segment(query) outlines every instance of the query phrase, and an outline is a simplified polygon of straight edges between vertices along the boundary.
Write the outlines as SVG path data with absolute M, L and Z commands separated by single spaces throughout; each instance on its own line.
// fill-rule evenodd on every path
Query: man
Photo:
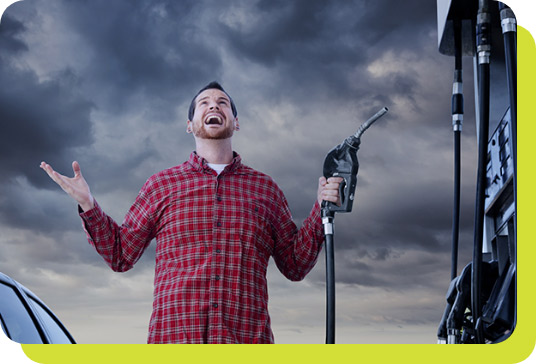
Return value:
M 266 273 L 269 257 L 273 257 L 278 269 L 290 280 L 302 280 L 315 264 L 323 242 L 320 205 L 323 200 L 339 203 L 338 190 L 341 178 L 319 179 L 317 199 L 311 212 L 299 230 L 293 222 L 287 202 L 280 189 L 270 177 L 242 164 L 240 156 L 233 151 L 231 142 L 234 132 L 239 129 L 236 107 L 232 99 L 218 83 L 212 81 L 192 99 L 186 131 L 193 134 L 196 146 L 188 161 L 178 166 L 159 172 L 148 179 L 120 226 L 104 213 L 92 195 L 77 162 L 73 162 L 74 178 L 68 178 L 59 174 L 43 161 L 41 166 L 57 184 L 78 202 L 80 213 L 89 241 L 114 271 L 125 271 L 132 268 L 152 239 L 156 238 L 156 262 L 153 310 L 149 327 L 148 343 L 273 343 L 268 307 Z

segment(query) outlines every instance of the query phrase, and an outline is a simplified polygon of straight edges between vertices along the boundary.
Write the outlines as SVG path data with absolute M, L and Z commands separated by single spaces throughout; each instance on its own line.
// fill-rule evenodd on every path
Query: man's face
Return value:
M 230 99 L 225 93 L 217 89 L 208 89 L 199 94 L 196 98 L 195 103 L 195 110 L 192 120 L 188 120 L 188 131 L 192 132 L 196 138 L 207 139 L 226 139 L 231 137 L 238 125 L 238 119 L 233 116 Z

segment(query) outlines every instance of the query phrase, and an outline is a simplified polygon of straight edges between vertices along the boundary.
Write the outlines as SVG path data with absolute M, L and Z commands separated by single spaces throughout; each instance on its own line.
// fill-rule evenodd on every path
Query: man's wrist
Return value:
M 87 202 L 79 203 L 80 208 L 85 212 L 86 212 L 94 208 L 95 206 L 94 201 L 95 200 L 91 197 Z

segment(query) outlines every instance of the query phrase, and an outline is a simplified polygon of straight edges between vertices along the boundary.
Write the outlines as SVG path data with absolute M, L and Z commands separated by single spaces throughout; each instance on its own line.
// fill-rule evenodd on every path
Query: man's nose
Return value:
M 209 109 L 212 110 L 214 109 L 219 110 L 219 104 L 218 106 L 217 102 L 211 102 L 209 105 Z

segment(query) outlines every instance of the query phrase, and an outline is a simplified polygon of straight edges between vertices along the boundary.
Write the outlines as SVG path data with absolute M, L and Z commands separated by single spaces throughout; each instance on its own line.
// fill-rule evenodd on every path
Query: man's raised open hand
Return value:
M 75 161 L 73 161 L 72 166 L 74 173 L 74 177 L 70 178 L 60 174 L 54 170 L 50 165 L 44 162 L 41 162 L 40 166 L 49 176 L 55 182 L 70 196 L 77 202 L 84 211 L 91 210 L 94 206 L 94 201 L 87 183 L 82 175 L 79 163 Z

